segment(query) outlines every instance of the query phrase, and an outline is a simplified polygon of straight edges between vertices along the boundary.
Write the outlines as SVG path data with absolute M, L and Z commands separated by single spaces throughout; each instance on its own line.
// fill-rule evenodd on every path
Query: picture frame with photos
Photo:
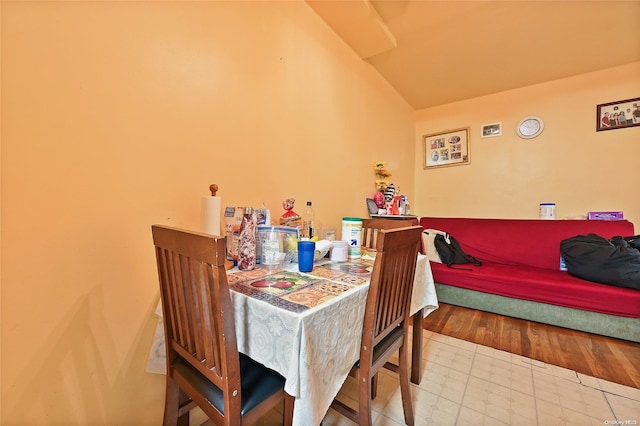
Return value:
M 596 131 L 603 131 L 640 126 L 640 97 L 624 100 L 600 104 L 596 108 Z
M 480 138 L 486 138 L 500 136 L 502 135 L 502 122 L 497 122 L 495 123 L 483 124 L 481 127 L 481 133 Z
M 435 168 L 450 166 L 470 164 L 469 127 L 465 127 L 426 135 L 423 136 L 424 152 L 424 161 L 423 166 L 425 170 Z

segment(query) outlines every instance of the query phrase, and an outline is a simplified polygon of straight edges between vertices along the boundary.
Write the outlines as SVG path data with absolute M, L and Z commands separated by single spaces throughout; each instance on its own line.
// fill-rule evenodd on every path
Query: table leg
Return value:
M 411 382 L 420 385 L 422 374 L 422 361 L 423 339 L 423 310 L 421 309 L 412 316 L 412 327 L 413 331 L 412 336 Z

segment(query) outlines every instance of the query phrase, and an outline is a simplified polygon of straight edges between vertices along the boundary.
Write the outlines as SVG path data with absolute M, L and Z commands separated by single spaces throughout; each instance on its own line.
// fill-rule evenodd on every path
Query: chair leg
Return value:
M 293 413 L 295 398 L 289 394 L 285 394 L 284 402 L 283 421 L 283 426 L 292 426 Z
M 190 422 L 190 414 L 189 407 L 191 400 L 187 394 L 180 388 L 179 395 L 179 409 L 177 422 L 177 426 L 189 426 Z
M 400 380 L 401 396 L 402 400 L 405 422 L 408 426 L 413 426 L 415 422 L 412 401 L 411 389 L 409 379 L 410 381 L 410 376 L 408 362 L 408 355 L 407 345 L 403 344 L 400 348 L 399 353 L 400 358 L 399 362 L 400 372 L 399 370 Z
M 378 375 L 377 373 L 372 377 L 371 384 L 371 398 L 372 400 L 376 398 L 377 394 L 378 380 Z
M 423 317 L 423 311 L 421 308 L 417 313 L 413 315 L 412 320 L 413 327 L 412 328 L 412 337 L 411 368 L 411 382 L 415 384 L 419 385 L 421 381 L 423 369 L 422 363 L 423 341 L 423 325 L 422 321 Z
M 178 424 L 178 415 L 180 403 L 180 394 L 181 392 L 177 384 L 168 376 L 166 378 L 166 386 L 165 401 L 163 425 L 166 426 L 173 426 Z
M 366 380 L 362 381 L 362 377 L 358 375 L 357 379 L 360 380 L 359 389 L 359 407 L 357 416 L 359 421 L 359 425 L 364 426 L 369 426 L 372 424 L 371 411 L 371 404 L 372 396 L 371 392 L 373 381 L 371 380 Z

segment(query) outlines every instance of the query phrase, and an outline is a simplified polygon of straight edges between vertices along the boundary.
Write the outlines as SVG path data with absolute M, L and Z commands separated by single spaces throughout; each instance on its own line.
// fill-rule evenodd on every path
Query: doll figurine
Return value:
M 290 227 L 301 228 L 302 224 L 302 220 L 300 215 L 293 211 L 295 200 L 294 198 L 289 198 L 284 200 L 282 204 L 285 211 L 282 215 L 279 220 L 280 225 L 286 226 Z

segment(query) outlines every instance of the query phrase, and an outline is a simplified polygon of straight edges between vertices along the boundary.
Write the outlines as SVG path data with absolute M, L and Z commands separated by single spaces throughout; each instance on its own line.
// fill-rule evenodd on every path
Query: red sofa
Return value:
M 501 310 L 512 316 L 520 316 L 520 311 L 529 310 L 528 319 L 589 331 L 640 342 L 640 291 L 582 280 L 560 270 L 560 243 L 563 239 L 580 234 L 595 233 L 608 238 L 618 235 L 626 236 L 634 235 L 634 225 L 628 221 L 550 220 L 458 218 L 421 217 L 420 224 L 426 229 L 436 229 L 449 233 L 457 239 L 465 252 L 483 261 L 483 266 L 464 265 L 464 269 L 453 269 L 439 263 L 430 262 L 440 301 L 447 303 L 466 305 L 458 302 L 466 290 L 496 297 L 468 307 L 483 309 L 482 304 L 491 305 L 492 311 Z M 577 321 L 570 320 L 576 316 L 576 311 L 588 312 L 593 315 L 578 316 Z M 513 300 L 530 302 L 524 308 Z M 502 307 L 506 299 L 511 306 Z M 550 306 L 559 309 L 549 311 Z M 619 324 L 612 326 L 611 321 Z

